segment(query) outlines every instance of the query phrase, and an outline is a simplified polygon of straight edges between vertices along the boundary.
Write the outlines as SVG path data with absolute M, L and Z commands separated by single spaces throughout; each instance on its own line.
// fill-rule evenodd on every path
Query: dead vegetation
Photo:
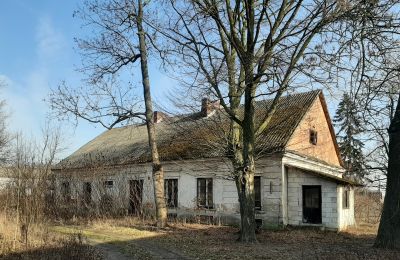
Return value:
M 102 255 L 93 247 L 85 243 L 83 236 L 77 233 L 73 233 L 66 235 L 51 231 L 45 224 L 36 225 L 32 225 L 27 244 L 21 239 L 19 227 L 16 222 L 14 216 L 5 216 L 4 214 L 0 214 L 0 259 L 101 259 Z
M 238 228 L 233 227 L 196 224 L 185 224 L 181 222 L 172 223 L 167 229 L 159 230 L 150 222 L 134 218 L 123 218 L 93 221 L 84 226 L 68 225 L 53 227 L 55 231 L 65 234 L 80 232 L 90 240 L 95 242 L 99 245 L 111 245 L 123 252 L 140 259 L 158 259 L 168 257 L 172 259 L 178 258 L 183 259 L 187 258 L 192 259 L 398 259 L 398 252 L 372 248 L 378 226 L 370 224 L 358 226 L 339 233 L 312 229 L 291 229 L 263 230 L 257 235 L 258 243 L 254 244 L 243 244 L 235 241 L 238 237 Z

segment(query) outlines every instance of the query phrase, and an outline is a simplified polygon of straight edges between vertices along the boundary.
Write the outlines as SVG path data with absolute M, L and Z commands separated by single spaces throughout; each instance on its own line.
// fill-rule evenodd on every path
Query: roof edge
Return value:
M 321 92 L 319 95 L 319 97 L 321 101 L 322 107 L 324 111 L 325 116 L 328 123 L 329 130 L 332 138 L 337 156 L 339 160 L 340 165 L 344 168 L 344 164 L 342 159 L 337 141 L 336 135 L 333 126 L 332 121 L 329 114 L 326 101 L 322 91 Z
M 291 131 L 290 136 L 286 141 L 284 145 L 284 147 L 285 149 L 287 145 L 293 136 L 293 135 L 295 131 L 298 127 L 305 117 L 310 108 L 314 103 L 317 98 L 321 95 L 323 95 L 321 89 L 318 89 L 313 91 L 319 92 L 318 93 L 314 98 L 312 102 L 311 101 L 309 105 L 306 110 L 306 111 L 302 116 L 295 126 Z M 308 93 L 306 92 L 301 92 L 304 93 Z

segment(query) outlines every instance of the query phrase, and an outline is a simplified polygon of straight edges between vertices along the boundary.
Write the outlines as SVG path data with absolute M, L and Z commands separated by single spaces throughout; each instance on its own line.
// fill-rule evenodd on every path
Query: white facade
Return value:
M 339 230 L 354 224 L 354 190 L 350 188 L 349 206 L 347 210 L 343 208 L 343 201 L 344 181 L 340 181 L 341 173 L 337 168 L 314 162 L 292 154 L 288 154 L 282 157 L 265 158 L 258 161 L 255 175 L 260 177 L 261 210 L 256 210 L 256 219 L 261 219 L 264 226 L 290 225 L 297 226 L 317 226 Z M 230 174 L 231 170 L 230 161 L 219 159 L 209 159 L 205 160 L 188 160 L 164 162 L 165 179 L 177 179 L 178 185 L 177 195 L 178 207 L 169 209 L 169 214 L 175 214 L 179 217 L 206 216 L 212 216 L 214 222 L 229 223 L 238 223 L 240 219 L 238 197 L 235 184 Z M 94 203 L 99 203 L 103 194 L 109 194 L 113 199 L 113 205 L 120 213 L 128 212 L 130 196 L 129 180 L 143 180 L 142 199 L 142 209 L 144 213 L 154 211 L 153 184 L 151 174 L 152 170 L 150 164 L 135 164 L 126 166 L 120 166 L 109 169 L 93 170 L 91 175 L 86 169 L 83 173 L 76 169 L 73 173 L 67 172 L 60 172 L 57 179 L 58 191 L 62 191 L 62 184 L 68 181 L 70 196 L 77 205 L 81 205 L 84 192 L 84 182 L 91 182 L 90 200 Z M 321 222 L 317 224 L 306 223 L 304 218 L 303 205 L 303 198 L 304 186 L 320 187 Z M 212 202 L 213 206 L 211 209 L 199 208 L 197 194 L 198 178 L 212 178 Z M 103 186 L 104 181 L 113 181 L 112 187 Z

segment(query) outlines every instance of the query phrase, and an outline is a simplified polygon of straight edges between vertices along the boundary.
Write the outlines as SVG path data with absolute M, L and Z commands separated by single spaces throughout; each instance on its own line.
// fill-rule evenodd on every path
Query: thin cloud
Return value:
M 38 60 L 42 62 L 47 63 L 59 58 L 66 46 L 66 42 L 65 38 L 62 33 L 55 29 L 51 19 L 47 16 L 44 16 L 39 19 L 38 27 L 37 25 L 36 32 L 37 52 Z

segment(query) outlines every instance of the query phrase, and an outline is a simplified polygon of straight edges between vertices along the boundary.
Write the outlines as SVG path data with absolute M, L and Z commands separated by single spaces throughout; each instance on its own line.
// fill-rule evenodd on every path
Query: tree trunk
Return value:
M 389 156 L 386 193 L 384 201 L 384 205 L 377 236 L 374 247 L 396 249 L 400 249 L 400 191 L 399 193 L 400 185 L 400 94 L 396 110 L 388 131 L 389 133 Z
M 251 84 L 247 84 L 245 96 L 243 127 L 243 164 L 241 176 L 238 180 L 241 183 L 238 183 L 239 189 L 238 189 L 240 205 L 241 219 L 241 230 L 239 239 L 241 242 L 252 243 L 257 242 L 255 231 L 256 227 L 255 222 L 255 211 L 254 207 L 255 203 L 254 184 L 254 175 L 255 171 L 254 154 L 255 135 L 254 126 L 254 108 L 253 91 Z
M 141 61 L 141 68 L 144 97 L 145 107 L 146 121 L 148 133 L 148 138 L 152 159 L 152 172 L 154 191 L 156 209 L 157 227 L 162 228 L 166 226 L 167 220 L 167 210 L 164 195 L 164 175 L 163 168 L 160 162 L 156 141 L 155 128 L 153 117 L 152 99 L 151 97 L 149 77 L 148 69 L 147 52 L 145 40 L 145 34 L 142 23 L 143 17 L 143 5 L 142 0 L 138 0 L 138 7 L 137 22 L 139 41 L 139 46 Z

